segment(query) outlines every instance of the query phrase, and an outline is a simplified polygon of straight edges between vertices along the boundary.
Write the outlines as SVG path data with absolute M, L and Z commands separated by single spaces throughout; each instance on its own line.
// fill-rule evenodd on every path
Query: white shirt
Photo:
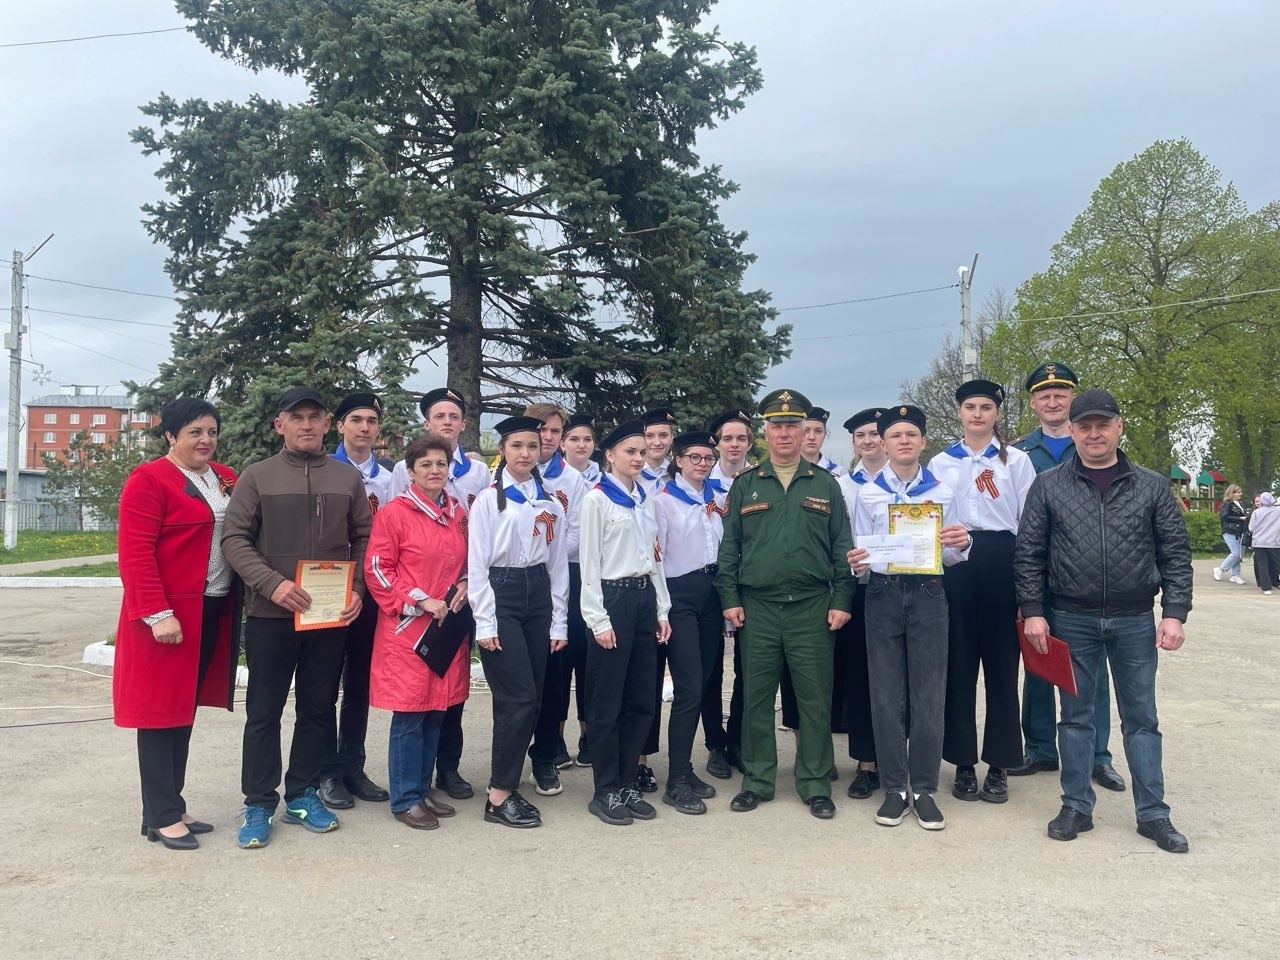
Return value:
M 991 443 L 982 452 L 976 452 L 957 441 L 929 462 L 929 470 L 950 486 L 964 503 L 967 527 L 971 530 L 1017 532 L 1025 499 L 1037 473 L 1028 454 L 1006 445 L 1007 463 L 1000 463 L 997 444 Z
M 528 501 L 520 504 L 508 496 L 505 509 L 499 512 L 495 487 L 483 490 L 473 504 L 468 517 L 468 594 L 476 624 L 476 638 L 498 637 L 493 589 L 489 581 L 489 568 L 494 567 L 530 567 L 545 563 L 550 578 L 552 606 L 551 639 L 567 639 L 568 560 L 563 508 L 553 495 L 546 493 L 545 499 L 539 498 L 536 484 L 531 480 L 514 485 Z
M 464 510 L 469 510 L 480 493 L 492 485 L 492 474 L 488 466 L 479 458 L 468 456 L 459 445 L 455 447 L 454 456 L 446 486 L 447 492 L 460 502 Z M 411 480 L 402 457 L 396 464 L 392 474 L 390 496 L 398 495 L 410 486 Z
M 848 468 L 838 463 L 820 452 L 815 463 L 828 471 L 838 478 L 848 474 Z
M 722 469 L 722 465 L 723 461 L 718 461 L 713 467 L 708 477 L 708 481 L 718 481 L 721 485 L 726 493 L 730 491 L 737 472 L 732 475 L 726 474 Z M 744 461 L 744 465 L 741 472 L 751 469 L 756 465 Z
M 665 458 L 656 470 L 648 465 L 647 460 L 640 475 L 635 482 L 644 485 L 646 496 L 657 496 L 668 479 L 667 472 L 670 462 L 669 458 Z
M 631 508 L 613 503 L 600 488 L 591 490 L 585 498 L 580 515 L 581 534 L 580 557 L 582 585 L 581 596 L 581 613 L 588 628 L 596 634 L 613 628 L 604 604 L 602 581 L 645 576 L 651 576 L 657 595 L 658 620 L 667 620 L 670 604 L 657 537 L 657 520 L 652 497 L 642 494 L 638 480 L 630 494 L 635 507 Z
M 566 514 L 565 531 L 568 561 L 576 564 L 579 560 L 579 513 L 582 501 L 592 487 L 582 474 L 557 453 L 549 462 L 538 467 L 546 492 L 557 497 Z
M 935 503 L 943 505 L 943 526 L 964 522 L 963 503 L 957 500 L 954 490 L 943 480 L 933 476 L 931 472 L 918 469 L 916 475 L 906 483 L 898 479 L 887 462 L 872 483 L 862 485 L 858 491 L 854 524 L 855 548 L 859 536 L 888 534 L 889 505 L 895 503 Z M 943 547 L 943 564 L 949 566 L 968 559 L 969 545 L 962 549 Z M 887 574 L 887 563 L 871 564 L 871 572 Z M 918 492 L 911 492 L 919 486 L 925 487 Z
M 392 488 L 393 471 L 381 466 L 372 454 L 364 463 L 354 463 L 344 445 L 340 444 L 337 450 L 332 454 L 333 458 L 350 464 L 359 471 L 371 507 L 375 514 L 379 507 L 388 503 L 393 495 Z M 399 465 L 403 466 L 402 459 Z
M 669 580 L 716 563 L 723 534 L 722 518 L 726 510 L 726 495 L 705 484 L 702 491 L 696 491 L 680 474 L 654 499 L 658 528 L 658 539 L 665 575 Z M 689 503 L 669 491 L 672 484 L 695 502 Z M 705 500 L 709 490 L 712 498 Z

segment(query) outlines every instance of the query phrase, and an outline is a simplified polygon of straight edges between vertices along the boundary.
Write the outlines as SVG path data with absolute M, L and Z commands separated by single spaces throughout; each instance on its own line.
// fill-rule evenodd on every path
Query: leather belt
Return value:
M 930 574 L 926 575 L 918 574 L 883 574 L 871 572 L 869 577 L 873 580 L 877 580 L 889 582 L 901 582 L 905 584 L 921 584 L 932 581 L 941 581 L 941 576 Z
M 650 586 L 651 578 L 647 575 L 639 577 L 630 577 L 614 579 L 602 579 L 602 585 L 614 587 L 622 589 L 639 590 L 645 590 Z

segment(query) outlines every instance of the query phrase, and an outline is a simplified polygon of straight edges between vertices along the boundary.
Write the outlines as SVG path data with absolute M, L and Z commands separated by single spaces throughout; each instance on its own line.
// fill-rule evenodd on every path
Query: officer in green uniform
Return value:
M 737 476 L 730 492 L 715 582 L 727 619 L 739 630 L 744 674 L 744 707 L 741 758 L 745 771 L 741 791 L 732 799 L 731 810 L 749 811 L 774 797 L 777 763 L 774 706 L 784 659 L 792 676 L 800 717 L 795 769 L 797 791 L 816 818 L 834 817 L 829 776 L 835 765 L 830 728 L 834 632 L 849 621 L 855 582 L 846 557 L 852 546 L 851 528 L 838 482 L 831 473 L 801 458 L 802 426 L 812 406 L 804 396 L 790 389 L 769 393 L 759 404 L 769 455 L 759 465 Z

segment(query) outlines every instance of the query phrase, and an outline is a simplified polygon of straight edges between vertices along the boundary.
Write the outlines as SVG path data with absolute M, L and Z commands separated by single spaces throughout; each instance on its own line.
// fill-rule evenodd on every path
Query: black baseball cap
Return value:
M 286 412 L 303 403 L 311 403 L 323 410 L 327 409 L 321 394 L 312 388 L 304 386 L 295 386 L 286 391 L 281 398 L 278 407 L 278 413 Z
M 1111 418 L 1121 417 L 1117 401 L 1110 392 L 1100 389 L 1092 389 L 1083 392 L 1074 397 L 1070 407 L 1069 418 L 1071 422 L 1075 423 L 1089 416 L 1103 416 Z

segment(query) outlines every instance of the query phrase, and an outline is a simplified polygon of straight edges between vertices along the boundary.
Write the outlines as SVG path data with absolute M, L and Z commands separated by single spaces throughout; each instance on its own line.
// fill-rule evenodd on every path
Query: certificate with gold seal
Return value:
M 299 631 L 325 629 L 345 626 L 340 617 L 341 611 L 351 603 L 354 572 L 354 563 L 350 561 L 298 561 L 296 569 L 295 582 L 311 596 L 311 605 L 307 611 L 294 613 L 294 628 Z
M 943 571 L 941 533 L 943 525 L 943 506 L 936 503 L 889 503 L 888 534 L 903 534 L 911 536 L 912 550 L 912 559 L 910 563 L 890 563 L 887 569 L 890 574 L 940 575 Z

